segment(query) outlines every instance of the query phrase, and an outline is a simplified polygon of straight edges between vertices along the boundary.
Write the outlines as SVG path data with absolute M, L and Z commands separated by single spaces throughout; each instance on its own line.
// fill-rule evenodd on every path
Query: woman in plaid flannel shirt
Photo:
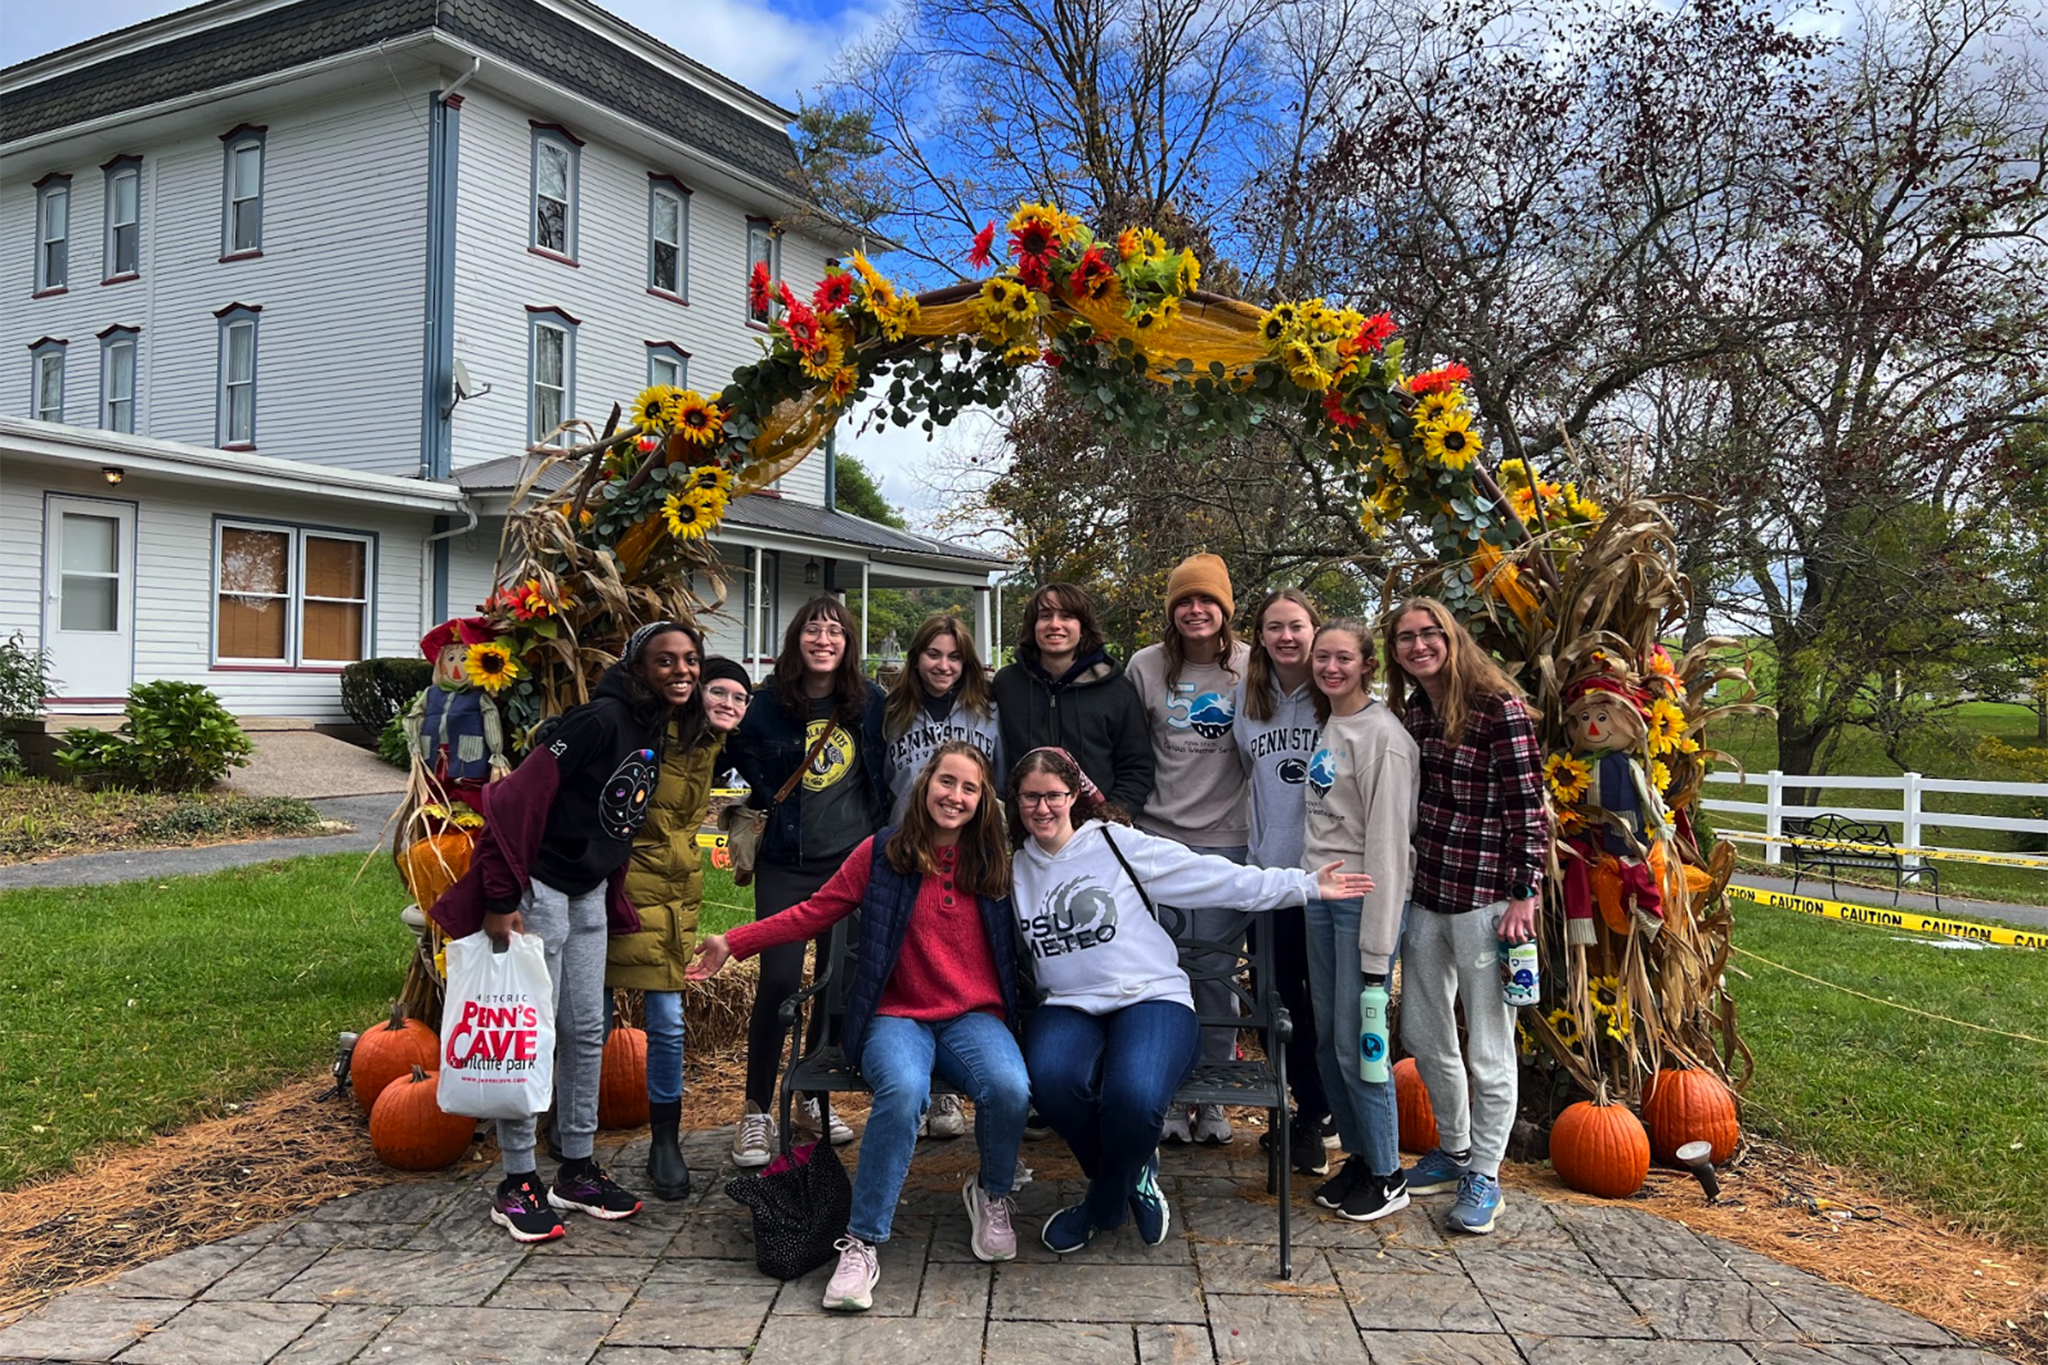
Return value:
M 1414 884 L 1402 944 L 1402 1034 L 1426 1084 L 1439 1128 L 1440 1146 L 1405 1173 L 1410 1194 L 1457 1191 L 1448 1226 L 1469 1233 L 1491 1232 L 1502 1199 L 1498 1175 L 1517 1108 L 1517 1064 L 1513 1010 L 1502 999 L 1497 943 L 1533 940 L 1537 897 L 1550 839 L 1542 782 L 1542 757 L 1531 714 L 1519 688 L 1439 601 L 1416 597 L 1393 612 L 1384 650 L 1391 703 L 1420 749 L 1422 770 Z M 1461 1051 L 1453 1006 L 1462 999 L 1468 1031 Z

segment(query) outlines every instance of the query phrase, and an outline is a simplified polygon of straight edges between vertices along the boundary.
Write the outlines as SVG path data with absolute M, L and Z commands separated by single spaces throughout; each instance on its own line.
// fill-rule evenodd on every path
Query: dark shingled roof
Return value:
M 790 499 L 749 495 L 735 500 L 728 509 L 726 524 L 854 546 L 883 554 L 907 554 L 956 560 L 971 568 L 992 568 L 1008 564 L 1002 557 L 958 544 L 875 523 L 850 514 Z M 457 469 L 452 477 L 468 493 L 510 493 L 522 478 L 522 466 L 528 463 L 523 456 L 508 456 Z M 543 471 L 533 486 L 544 493 L 558 490 L 570 481 L 576 471 L 566 462 L 557 462 Z
M 797 189 L 789 177 L 797 168 L 795 149 L 785 129 L 770 125 L 531 0 L 304 0 L 294 4 L 133 51 L 110 54 L 104 61 L 0 94 L 0 143 L 237 82 L 434 29 L 585 96 L 765 181 Z

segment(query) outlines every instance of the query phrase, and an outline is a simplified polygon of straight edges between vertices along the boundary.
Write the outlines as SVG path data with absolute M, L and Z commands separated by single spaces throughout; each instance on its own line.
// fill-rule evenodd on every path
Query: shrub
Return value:
M 22 634 L 18 631 L 0 645 L 0 720 L 31 718 L 38 714 L 52 687 L 48 653 L 40 649 L 30 649 L 24 644 Z
M 115 733 L 75 727 L 67 731 L 57 759 L 75 779 L 128 786 L 146 790 L 185 791 L 212 785 L 224 777 L 230 766 L 246 765 L 254 746 L 212 692 L 198 684 L 164 680 L 131 686 L 122 726 Z
M 379 731 L 376 748 L 379 757 L 392 766 L 402 770 L 409 770 L 411 766 L 411 753 L 403 723 L 404 711 L 410 708 L 410 699 Z
M 303 830 L 313 828 L 320 820 L 319 812 L 302 799 L 289 797 L 267 797 L 261 798 L 187 799 L 138 821 L 134 834 L 148 841 L 184 842 L 201 835 Z
M 413 698 L 432 682 L 433 665 L 421 657 L 383 657 L 363 660 L 345 667 L 341 676 L 341 698 L 344 709 L 352 720 L 374 734 L 381 734 L 394 716 L 400 715 Z

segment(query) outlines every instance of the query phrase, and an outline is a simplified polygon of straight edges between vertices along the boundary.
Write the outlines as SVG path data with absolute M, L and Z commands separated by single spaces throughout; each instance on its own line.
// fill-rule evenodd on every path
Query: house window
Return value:
M 254 254 L 261 252 L 265 129 L 245 125 L 224 136 L 225 159 L 223 256 Z
M 139 332 L 135 328 L 115 327 L 102 332 L 100 426 L 106 430 L 132 434 L 135 430 L 135 405 Z
M 283 526 L 222 522 L 217 527 L 215 578 L 216 610 L 215 662 L 228 665 L 327 666 L 355 662 L 367 656 L 374 540 L 367 536 Z
M 747 278 L 751 281 L 756 266 L 766 262 L 770 282 L 780 280 L 779 249 L 779 238 L 768 219 L 748 219 L 748 234 Z M 756 309 L 749 288 L 748 317 L 750 322 L 765 326 L 775 314 L 776 304 L 771 300 L 766 310 Z
M 530 244 L 534 249 L 573 260 L 576 254 L 576 230 L 575 213 L 580 143 L 563 129 L 550 125 L 534 125 L 532 136 L 532 235 Z
M 664 176 L 650 181 L 649 287 L 652 291 L 681 300 L 687 298 L 687 249 L 689 192 L 678 183 Z
M 140 159 L 132 156 L 117 159 L 105 165 L 105 233 L 103 278 L 110 281 L 139 274 L 139 241 Z
M 31 414 L 36 420 L 61 423 L 64 419 L 64 367 L 66 342 L 46 338 L 32 345 L 32 373 Z
M 689 355 L 671 342 L 651 342 L 647 344 L 648 359 L 647 382 L 650 387 L 666 385 L 680 389 L 687 388 L 687 370 Z
M 62 290 L 66 287 L 68 276 L 69 204 L 70 176 L 52 175 L 37 184 L 37 240 L 35 270 L 35 288 L 37 292 Z
M 256 370 L 259 307 L 233 304 L 215 313 L 219 323 L 217 370 L 217 443 L 224 447 L 254 446 L 254 415 L 256 404 Z
M 555 430 L 573 413 L 574 343 L 577 320 L 557 309 L 530 309 L 529 361 L 529 430 L 531 443 L 567 444 L 566 435 Z

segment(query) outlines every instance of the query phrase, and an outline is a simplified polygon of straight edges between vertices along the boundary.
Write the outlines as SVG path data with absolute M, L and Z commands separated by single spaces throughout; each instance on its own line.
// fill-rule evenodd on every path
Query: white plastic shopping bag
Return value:
M 498 951 L 488 935 L 481 931 L 446 944 L 447 982 L 441 1028 L 441 1060 L 436 1100 L 445 1112 L 486 1118 L 520 1118 L 546 1111 L 552 1099 L 555 1032 L 553 989 L 547 970 L 543 938 L 535 934 L 513 933 L 505 950 Z

